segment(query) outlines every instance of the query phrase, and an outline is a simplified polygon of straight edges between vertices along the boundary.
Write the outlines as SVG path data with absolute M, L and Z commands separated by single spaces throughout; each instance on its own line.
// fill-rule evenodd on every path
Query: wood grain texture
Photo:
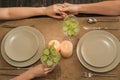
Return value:
M 120 76 L 116 77 L 108 77 L 102 78 L 104 77 L 85 78 L 84 78 L 80 76 L 84 73 L 82 72 L 91 72 L 91 71 L 87 69 L 83 66 L 82 65 L 79 61 L 76 54 L 76 47 L 78 46 L 75 46 L 73 51 L 73 55 L 71 57 L 67 58 L 65 58 L 61 57 L 61 61 L 60 62 L 53 72 L 50 73 L 43 79 L 40 78 L 34 79 L 33 80 L 65 80 L 120 80 Z M 62 31 L 62 28 L 63 20 L 59 20 L 51 18 L 28 18 L 30 19 L 25 19 L 9 21 L 4 22 L 0 24 L 0 26 L 6 25 L 15 26 L 32 25 L 34 25 L 36 29 L 40 31 L 43 35 L 45 39 L 46 47 L 49 42 L 49 41 L 54 40 L 54 39 L 59 41 L 62 42 L 65 35 Z M 78 21 L 80 25 L 80 31 L 76 37 L 80 39 L 86 33 L 90 31 L 86 30 L 83 29 L 83 26 L 101 26 L 106 27 L 104 26 L 113 27 L 120 26 L 120 22 L 99 22 L 95 24 L 91 24 L 87 23 L 88 17 L 84 17 L 82 18 L 78 18 Z M 0 28 L 0 44 L 7 32 L 8 32 L 13 29 L 9 28 Z M 21 70 L 1 70 L 0 73 L 20 74 L 21 73 L 25 71 Z M 120 30 L 104 30 L 109 32 L 115 36 L 120 40 Z M 8 66 L 9 67 L 13 67 L 7 63 L 6 62 L 2 57 L 2 55 L 1 55 L 0 56 L 0 67 L 4 67 Z M 120 66 L 119 64 L 116 68 L 108 72 L 108 74 L 116 74 L 120 75 Z M 8 80 L 13 77 L 16 77 L 14 76 L 1 76 L 0 74 L 0 80 Z M 32 65 L 33 66 L 34 66 L 41 63 L 40 59 L 38 62 Z M 114 18 L 119 18 L 120 20 L 120 17 L 116 17 Z M 109 18 L 107 17 L 101 17 L 104 18 Z M 74 40 L 77 42 L 78 42 L 78 40 Z M 0 53 L 1 54 L 1 52 Z

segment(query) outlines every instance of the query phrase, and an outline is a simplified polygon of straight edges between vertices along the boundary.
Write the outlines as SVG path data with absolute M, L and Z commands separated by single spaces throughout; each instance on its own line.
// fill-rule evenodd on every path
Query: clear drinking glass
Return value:
M 48 67 L 56 66 L 59 62 L 61 57 L 59 52 L 57 52 L 53 47 L 51 48 L 47 48 L 43 50 L 43 53 L 41 58 L 41 62 Z
M 68 15 L 68 17 L 67 15 L 63 22 L 63 25 L 62 30 L 66 36 L 64 39 L 66 40 L 70 40 L 74 45 L 76 39 L 77 39 L 76 35 L 78 34 L 80 29 L 78 21 L 76 17 L 77 16 L 72 15 Z

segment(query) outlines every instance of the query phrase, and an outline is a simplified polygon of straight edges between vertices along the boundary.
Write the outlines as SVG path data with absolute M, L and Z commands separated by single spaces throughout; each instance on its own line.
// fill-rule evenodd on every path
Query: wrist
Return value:
M 28 80 L 30 80 L 36 77 L 36 75 L 32 72 L 34 71 L 28 70 L 29 71 L 25 72 L 26 77 L 27 75 Z
M 47 11 L 46 8 L 48 7 L 42 7 L 40 8 L 42 15 L 47 15 Z
M 35 76 L 34 74 L 31 73 L 33 72 L 27 71 L 26 72 L 20 75 L 22 79 L 23 76 L 23 80 L 25 79 L 26 80 L 30 80 L 36 77 Z
M 46 15 L 46 7 L 39 7 L 34 9 L 34 13 L 38 15 Z
M 83 9 L 85 9 L 83 4 L 79 4 L 81 5 L 78 5 L 78 9 L 77 12 L 80 13 L 84 13 L 85 10 Z

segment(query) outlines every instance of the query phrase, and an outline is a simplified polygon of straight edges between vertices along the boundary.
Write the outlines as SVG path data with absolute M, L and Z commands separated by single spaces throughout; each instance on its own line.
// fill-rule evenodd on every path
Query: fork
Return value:
M 19 74 L 14 74 L 4 73 L 0 73 L 0 75 L 5 76 L 19 76 Z
M 33 67 L 26 68 L 14 67 L 0 67 L 0 70 L 27 70 L 31 68 Z
M 96 73 L 84 72 L 82 76 L 86 78 L 95 77 L 117 77 L 117 75 L 115 74 L 106 74 Z

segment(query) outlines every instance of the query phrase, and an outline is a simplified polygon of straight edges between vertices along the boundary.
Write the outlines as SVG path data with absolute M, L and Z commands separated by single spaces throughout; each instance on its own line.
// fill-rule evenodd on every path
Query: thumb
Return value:
M 61 12 L 61 15 L 64 19 L 67 15 L 67 13 L 63 12 Z
M 63 17 L 61 13 L 57 13 L 51 16 L 58 19 L 62 19 Z

